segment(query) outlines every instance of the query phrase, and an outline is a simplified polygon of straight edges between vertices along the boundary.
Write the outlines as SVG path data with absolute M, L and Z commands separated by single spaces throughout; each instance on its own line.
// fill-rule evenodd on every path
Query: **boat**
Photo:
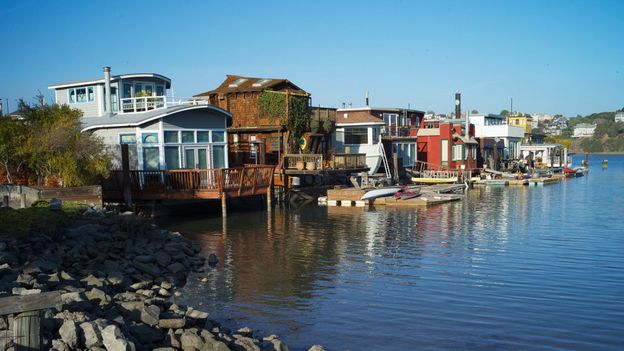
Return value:
M 394 194 L 402 189 L 402 187 L 382 187 L 384 188 L 379 188 L 368 191 L 361 197 L 361 200 L 365 200 L 374 199 L 380 197 L 393 195 Z
M 563 170 L 564 175 L 569 178 L 574 177 L 582 177 L 585 173 L 585 169 L 584 167 L 580 167 L 572 168 L 564 167 Z
M 415 183 L 437 184 L 446 184 L 455 183 L 459 182 L 457 177 L 445 178 L 426 178 L 412 177 L 411 180 Z
M 405 187 L 400 190 L 400 191 L 395 193 L 394 195 L 395 199 L 400 200 L 405 200 L 417 197 L 420 195 L 420 188 L 414 188 L 410 189 L 406 187 Z

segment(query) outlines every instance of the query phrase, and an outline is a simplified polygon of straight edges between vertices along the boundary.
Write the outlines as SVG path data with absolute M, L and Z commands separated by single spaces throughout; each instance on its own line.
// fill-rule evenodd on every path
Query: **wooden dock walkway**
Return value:
M 102 181 L 102 201 L 107 202 L 125 202 L 124 190 L 127 185 L 132 201 L 173 200 L 218 199 L 270 194 L 275 166 L 260 165 L 240 168 L 208 169 L 176 170 L 129 170 L 124 177 L 124 171 L 111 171 L 110 176 Z M 125 176 L 128 180 L 124 181 Z

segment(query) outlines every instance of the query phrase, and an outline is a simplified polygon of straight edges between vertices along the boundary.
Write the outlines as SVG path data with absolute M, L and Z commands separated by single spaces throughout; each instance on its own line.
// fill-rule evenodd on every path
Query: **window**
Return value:
M 441 164 L 446 166 L 447 164 L 448 166 L 448 155 L 449 151 L 448 146 L 448 140 L 446 139 L 442 139 L 441 142 Z
M 368 144 L 368 128 L 345 128 L 345 144 Z
M 208 143 L 209 141 L 209 132 L 207 131 L 197 131 L 197 142 L 200 143 Z
M 164 131 L 164 142 L 167 143 L 179 143 L 179 133 L 176 131 Z
M 255 87 L 260 87 L 270 82 L 272 80 L 270 79 L 260 79 L 251 85 Z
M 225 140 L 225 133 L 222 131 L 213 131 L 212 134 L 212 142 L 224 142 Z
M 231 88 L 235 88 L 239 86 L 241 84 L 247 81 L 249 79 L 244 78 L 241 78 L 237 79 L 233 82 L 229 84 L 230 89 Z
M 165 96 L 165 90 L 163 85 L 157 85 L 156 88 L 156 96 Z
M 373 143 L 378 143 L 380 139 L 379 137 L 380 133 L 380 129 L 375 127 L 373 129 Z
M 132 84 L 130 83 L 124 83 L 123 86 L 123 98 L 130 98 L 132 97 L 131 92 L 132 94 Z
M 194 135 L 194 131 L 182 131 L 182 143 L 194 143 L 195 141 Z
M 213 168 L 224 168 L 225 166 L 225 146 L 223 145 L 216 145 L 212 147 Z
M 136 144 L 136 135 L 134 134 L 120 134 L 119 136 L 119 140 L 120 144 Z
M 180 169 L 180 162 L 179 147 L 175 146 L 167 146 L 164 148 L 165 154 L 165 162 L 166 168 L 172 170 L 176 169 Z
M 142 143 L 147 144 L 158 143 L 158 133 L 143 133 L 142 136 Z
M 112 108 L 113 113 L 118 111 L 117 106 L 117 88 L 115 87 L 111 87 L 111 92 L 110 90 L 113 110 Z M 103 98 L 103 106 L 105 111 L 106 111 L 108 102 L 106 98 Z M 105 88 L 102 88 L 102 91 L 104 97 L 105 95 Z
M 68 89 L 68 103 L 78 103 L 91 102 L 95 101 L 94 87 L 83 87 L 81 88 L 72 88 Z
M 144 170 L 158 170 L 160 165 L 159 162 L 159 148 L 155 147 L 144 147 L 143 150 L 143 160 Z
M 453 145 L 452 148 L 452 160 L 454 161 L 458 161 L 463 159 L 463 146 L 461 145 Z

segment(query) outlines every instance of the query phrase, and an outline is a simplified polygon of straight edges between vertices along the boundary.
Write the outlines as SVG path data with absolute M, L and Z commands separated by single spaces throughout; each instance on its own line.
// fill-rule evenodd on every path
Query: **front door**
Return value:
M 208 149 L 207 147 L 187 147 L 184 154 L 185 156 L 185 168 L 190 169 L 208 169 L 210 163 Z

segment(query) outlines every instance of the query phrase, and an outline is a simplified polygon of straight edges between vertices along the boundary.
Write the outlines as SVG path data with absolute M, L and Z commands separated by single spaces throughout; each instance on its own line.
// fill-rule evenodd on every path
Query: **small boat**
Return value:
M 392 195 L 401 190 L 403 188 L 399 187 L 382 187 L 384 188 L 379 188 L 371 190 L 365 193 L 361 198 L 361 200 L 374 199 L 380 197 Z
M 563 170 L 564 175 L 569 178 L 574 177 L 582 177 L 585 173 L 585 168 L 583 167 L 578 167 L 571 169 L 573 168 L 564 167 Z
M 394 194 L 395 199 L 400 200 L 405 200 L 417 197 L 420 195 L 420 188 L 414 188 L 410 190 L 409 188 L 405 187 L 404 188 Z

